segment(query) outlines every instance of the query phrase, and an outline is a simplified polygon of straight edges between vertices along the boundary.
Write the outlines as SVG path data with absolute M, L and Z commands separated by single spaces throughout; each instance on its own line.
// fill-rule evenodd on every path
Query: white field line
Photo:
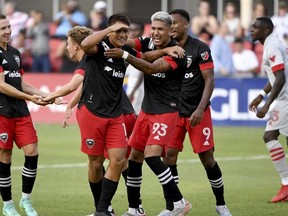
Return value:
M 258 156 L 234 157 L 220 157 L 215 159 L 218 161 L 241 161 L 258 160 L 267 159 L 271 157 L 268 155 L 256 155 Z M 38 169 L 47 169 L 68 168 L 87 167 L 87 163 L 79 163 L 77 164 L 63 164 L 45 165 L 38 165 Z M 180 159 L 178 160 L 178 164 L 183 163 L 199 163 L 200 161 L 198 158 L 196 159 L 184 159 L 186 160 Z M 17 166 L 13 167 L 12 165 L 12 170 L 20 170 L 24 167 L 20 166 Z

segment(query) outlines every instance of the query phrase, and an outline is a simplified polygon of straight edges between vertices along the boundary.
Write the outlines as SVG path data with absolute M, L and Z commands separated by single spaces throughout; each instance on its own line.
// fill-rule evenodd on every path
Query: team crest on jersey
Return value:
M 208 60 L 209 56 L 209 54 L 206 50 L 205 52 L 201 53 L 201 58 L 204 60 Z
M 95 143 L 94 139 L 86 139 L 86 144 L 90 150 L 94 145 Z
M 20 57 L 16 55 L 14 55 L 14 58 L 20 68 Z
M 273 62 L 274 62 L 276 57 L 275 55 L 271 57 L 269 57 L 269 60 Z
M 187 56 L 187 68 L 189 68 L 192 63 L 192 56 Z
M 0 136 L 0 140 L 4 143 L 6 143 L 8 139 L 8 134 L 6 133 L 1 133 Z

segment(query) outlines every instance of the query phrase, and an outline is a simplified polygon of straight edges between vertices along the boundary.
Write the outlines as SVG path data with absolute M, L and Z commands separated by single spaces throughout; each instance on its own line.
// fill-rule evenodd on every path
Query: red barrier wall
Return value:
M 31 84 L 42 91 L 47 92 L 52 92 L 56 90 L 68 82 L 72 78 L 73 74 L 57 74 L 59 73 L 53 74 L 43 74 L 25 73 L 23 79 L 24 81 Z M 66 109 L 66 105 L 55 105 L 55 104 L 44 106 L 46 107 L 39 106 L 31 102 L 27 102 L 28 107 L 31 113 L 31 115 L 35 123 L 62 123 L 65 113 Z M 77 123 L 76 119 L 75 114 L 76 109 L 73 109 L 73 115 L 69 118 L 69 123 Z M 65 100 L 69 100 L 73 97 L 74 93 L 72 93 L 69 95 L 64 97 Z

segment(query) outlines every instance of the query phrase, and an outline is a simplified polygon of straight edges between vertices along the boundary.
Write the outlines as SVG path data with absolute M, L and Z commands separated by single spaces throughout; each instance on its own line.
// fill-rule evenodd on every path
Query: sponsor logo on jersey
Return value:
M 187 56 L 187 68 L 189 68 L 192 63 L 192 56 Z
M 95 143 L 94 139 L 86 139 L 86 144 L 90 150 L 94 145 Z
M 6 133 L 1 133 L 0 136 L 0 140 L 5 143 L 7 142 L 8 138 L 8 134 Z
M 192 78 L 194 76 L 193 73 L 194 72 L 188 72 L 190 73 L 185 73 L 184 79 L 185 77 L 185 79 Z
M 274 62 L 276 57 L 275 55 L 271 57 L 269 57 L 269 60 L 272 62 Z
M 21 77 L 21 74 L 17 71 L 13 71 L 9 73 L 9 77 L 13 78 L 17 77 Z
M 124 73 L 124 72 L 113 70 L 112 76 L 115 77 L 119 78 L 123 78 L 125 74 Z
M 111 72 L 112 68 L 108 66 L 106 66 L 105 65 L 104 70 L 109 72 L 110 70 Z
M 201 53 L 201 58 L 204 60 L 208 60 L 209 56 L 209 54 L 206 50 L 205 52 Z
M 14 58 L 20 68 L 20 57 L 16 55 L 14 55 Z
M 6 59 L 3 59 L 2 64 L 3 65 L 8 63 Z
M 156 74 L 152 74 L 150 75 L 156 77 L 161 78 L 165 78 L 166 76 L 166 74 L 164 73 L 154 73 Z

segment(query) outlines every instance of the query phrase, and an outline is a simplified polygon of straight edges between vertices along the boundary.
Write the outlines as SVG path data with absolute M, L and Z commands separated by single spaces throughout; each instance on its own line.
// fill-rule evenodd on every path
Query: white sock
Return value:
M 281 179 L 282 184 L 284 185 L 288 185 L 288 167 L 285 155 L 285 152 L 283 147 L 278 140 L 273 140 L 266 143 L 266 146 L 269 152 L 273 163 Z
M 130 208 L 130 206 L 128 209 L 128 213 L 134 215 L 138 214 L 137 213 L 137 209 L 135 208 Z
M 5 204 L 3 205 L 12 204 L 14 203 L 12 199 L 8 201 L 4 201 L 3 203 Z
M 29 194 L 22 192 L 22 198 L 27 199 L 29 198 L 30 200 L 31 194 Z

